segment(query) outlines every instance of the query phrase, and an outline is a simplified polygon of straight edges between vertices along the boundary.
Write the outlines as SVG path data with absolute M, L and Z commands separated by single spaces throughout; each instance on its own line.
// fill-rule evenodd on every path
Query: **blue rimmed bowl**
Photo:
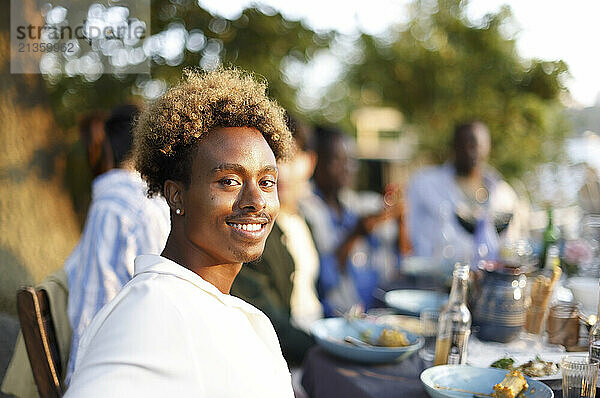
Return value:
M 317 343 L 332 355 L 355 362 L 366 363 L 386 363 L 400 361 L 415 353 L 423 346 L 424 341 L 421 336 L 387 325 L 377 324 L 362 320 L 353 320 L 349 321 L 344 318 L 326 318 L 315 322 L 311 327 L 311 331 Z M 385 328 L 404 332 L 409 340 L 410 346 L 400 347 L 357 346 L 343 340 L 348 336 L 359 340 L 362 336 L 369 336 L 368 341 L 373 345 Z

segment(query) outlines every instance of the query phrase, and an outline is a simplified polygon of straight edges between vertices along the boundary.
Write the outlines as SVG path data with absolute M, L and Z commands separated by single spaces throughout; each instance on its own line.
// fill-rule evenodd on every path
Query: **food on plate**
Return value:
M 490 367 L 500 368 L 508 370 L 517 370 L 530 377 L 542 377 L 552 375 L 558 372 L 558 364 L 553 362 L 543 360 L 538 356 L 534 357 L 536 358 L 518 366 L 515 366 L 515 359 L 508 357 L 502 358 L 492 363 Z
M 509 357 L 505 357 L 498 360 L 492 363 L 490 366 L 491 367 L 510 370 L 510 369 L 514 369 L 513 368 L 515 361 L 514 359 Z
M 519 367 L 522 372 L 526 375 L 530 377 L 542 377 L 550 375 L 557 373 L 559 368 L 557 363 L 555 363 L 548 361 L 544 361 L 540 358 L 536 356 L 535 360 L 529 361 Z
M 392 327 L 397 329 L 401 329 L 415 334 L 422 334 L 421 323 L 419 317 L 400 315 L 389 315 L 383 315 L 378 317 L 376 322 L 379 324 Z
M 405 333 L 392 329 L 386 329 L 388 328 L 382 330 L 378 340 L 378 345 L 385 347 L 404 347 L 410 345 L 410 343 Z
M 360 334 L 360 339 L 365 342 L 370 344 L 374 344 L 378 346 L 385 347 L 405 347 L 410 345 L 410 342 L 407 337 L 405 333 L 394 329 L 388 328 L 384 328 L 375 343 L 372 342 L 371 337 L 371 331 L 369 330 L 365 331 Z
M 505 378 L 499 383 L 493 386 L 494 391 L 493 396 L 496 398 L 515 398 L 523 389 L 527 389 L 528 385 L 522 373 L 518 370 L 514 370 L 506 374 Z

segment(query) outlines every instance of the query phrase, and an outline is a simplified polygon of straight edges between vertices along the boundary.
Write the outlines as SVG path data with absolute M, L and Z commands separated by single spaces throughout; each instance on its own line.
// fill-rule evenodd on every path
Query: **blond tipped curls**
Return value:
M 134 156 L 136 167 L 148 184 L 148 195 L 161 194 L 165 180 L 174 179 L 189 184 L 191 163 L 197 142 L 206 134 L 217 127 L 253 127 L 260 131 L 273 151 L 277 159 L 286 158 L 292 150 L 293 140 L 285 122 L 284 109 L 266 95 L 267 83 L 256 81 L 251 74 L 237 69 L 221 69 L 204 73 L 190 70 L 186 71 L 180 84 L 172 88 L 162 97 L 150 105 L 140 116 L 134 131 Z

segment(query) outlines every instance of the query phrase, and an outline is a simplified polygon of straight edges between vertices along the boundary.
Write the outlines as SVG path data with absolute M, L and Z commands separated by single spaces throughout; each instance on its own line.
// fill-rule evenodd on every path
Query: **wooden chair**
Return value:
M 61 374 L 61 362 L 54 325 L 50 309 L 48 297 L 45 290 L 32 287 L 22 287 L 17 294 L 17 307 L 23 336 L 28 355 L 36 384 L 41 398 L 55 398 L 62 397 L 64 390 Z

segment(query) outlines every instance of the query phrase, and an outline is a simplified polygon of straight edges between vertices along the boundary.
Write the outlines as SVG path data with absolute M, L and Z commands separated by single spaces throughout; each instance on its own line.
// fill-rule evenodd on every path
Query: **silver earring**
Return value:
M 175 212 L 177 215 L 181 215 L 182 213 L 181 209 L 177 208 Z

